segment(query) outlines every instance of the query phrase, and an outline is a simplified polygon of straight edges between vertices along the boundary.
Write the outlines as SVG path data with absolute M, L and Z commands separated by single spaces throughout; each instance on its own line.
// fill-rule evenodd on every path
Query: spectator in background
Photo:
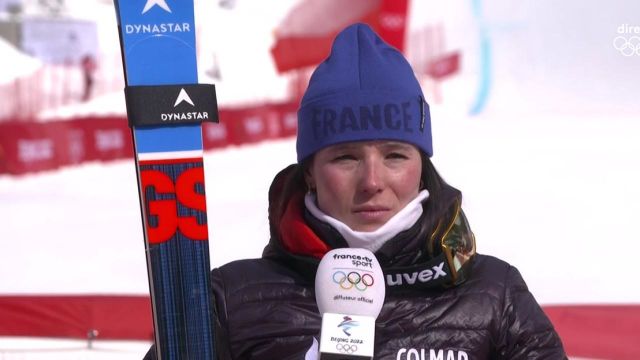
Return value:
M 85 55 L 81 60 L 81 66 L 83 74 L 84 85 L 83 92 L 82 101 L 88 101 L 91 96 L 94 84 L 94 77 L 97 66 L 95 59 L 92 55 Z

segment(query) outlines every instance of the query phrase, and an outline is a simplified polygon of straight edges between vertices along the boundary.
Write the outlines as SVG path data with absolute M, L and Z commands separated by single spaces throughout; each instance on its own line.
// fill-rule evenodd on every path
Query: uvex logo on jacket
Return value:
M 437 265 L 433 266 L 429 269 L 416 270 L 411 272 L 386 273 L 385 279 L 388 286 L 394 286 L 413 285 L 417 283 L 427 283 L 445 276 L 446 278 L 447 274 L 444 269 L 445 262 L 441 262 Z

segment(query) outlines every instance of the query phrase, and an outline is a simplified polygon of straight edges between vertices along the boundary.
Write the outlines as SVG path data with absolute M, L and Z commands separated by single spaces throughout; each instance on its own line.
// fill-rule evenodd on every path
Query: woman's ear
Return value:
M 304 166 L 303 169 L 305 182 L 307 187 L 308 192 L 314 192 L 316 188 L 315 180 L 310 166 Z

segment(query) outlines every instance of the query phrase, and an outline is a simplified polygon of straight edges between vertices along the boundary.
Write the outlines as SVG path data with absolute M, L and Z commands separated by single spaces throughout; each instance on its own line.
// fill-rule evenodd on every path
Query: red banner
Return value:
M 57 337 L 83 339 L 94 336 L 98 339 L 128 339 L 153 340 L 153 326 L 149 296 L 0 296 L 0 336 Z
M 450 75 L 452 75 L 458 72 L 460 63 L 460 52 L 454 52 L 448 54 L 437 56 L 427 62 L 425 73 L 435 80 L 440 80 Z
M 377 22 L 377 29 L 378 33 L 386 42 L 395 47 L 402 52 L 404 51 L 405 39 L 405 30 L 407 27 L 408 0 L 386 0 L 381 3 L 378 15 Z
M 37 171 L 50 170 L 69 165 L 79 164 L 89 161 L 106 161 L 133 157 L 133 149 L 130 131 L 125 117 L 96 117 L 43 123 L 23 122 L 14 122 L 0 123 L 0 174 L 23 174 Z M 295 135 L 297 127 L 296 103 L 278 103 L 231 109 L 220 109 L 220 124 L 203 124 L 203 141 L 205 149 L 210 149 L 256 142 Z
M 571 356 L 599 359 L 634 360 L 640 358 L 640 305 L 636 304 L 623 305 L 560 305 L 544 307 L 544 311 L 548 315 L 561 338 L 566 351 Z
M 0 296 L 0 336 L 55 337 L 85 339 L 90 336 L 100 339 L 152 340 L 153 326 L 148 296 L 108 296 L 94 295 L 46 296 L 26 295 L 24 296 Z M 569 355 L 593 358 L 631 360 L 640 357 L 640 344 L 637 340 L 640 336 L 640 305 L 557 305 L 544 307 L 544 311 L 548 315 L 558 332 Z
M 79 164 L 88 161 L 116 159 L 133 156 L 133 151 L 130 132 L 125 118 L 84 118 L 65 121 L 58 121 L 42 123 L 23 122 L 7 123 L 0 123 L 0 173 L 20 174 L 37 171 L 55 169 L 61 166 Z
M 348 1 L 336 0 L 305 0 L 290 12 L 276 30 L 276 42 L 271 51 L 278 71 L 282 72 L 317 65 L 328 56 L 332 42 L 338 32 L 351 24 L 359 22 L 369 24 L 386 42 L 400 50 L 404 51 L 405 33 L 407 20 L 408 0 L 352 0 Z

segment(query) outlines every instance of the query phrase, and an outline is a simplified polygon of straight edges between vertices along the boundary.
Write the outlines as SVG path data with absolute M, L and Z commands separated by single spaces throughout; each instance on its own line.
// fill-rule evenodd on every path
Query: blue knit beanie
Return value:
M 312 76 L 298 111 L 297 157 L 299 163 L 319 150 L 338 143 L 368 140 L 395 140 L 413 144 L 430 157 L 433 153 L 429 107 L 425 100 L 420 86 L 408 62 L 399 51 L 385 43 L 369 26 L 362 24 L 354 24 L 341 31 L 334 41 L 329 57 L 317 67 Z

